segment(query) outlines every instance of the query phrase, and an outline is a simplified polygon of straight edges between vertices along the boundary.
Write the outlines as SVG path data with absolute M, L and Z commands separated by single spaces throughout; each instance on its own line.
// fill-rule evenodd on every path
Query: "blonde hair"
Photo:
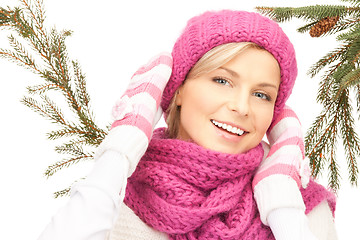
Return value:
M 250 42 L 240 42 L 238 43 L 229 43 L 218 46 L 210 50 L 201 57 L 198 61 L 192 68 L 187 75 L 185 79 L 180 87 L 185 83 L 186 79 L 191 79 L 196 78 L 202 75 L 213 71 L 224 65 L 233 59 L 237 56 L 242 52 L 249 48 L 264 49 L 257 44 Z M 168 134 L 170 138 L 177 138 L 180 124 L 180 113 L 181 107 L 176 105 L 176 97 L 178 93 L 178 89 L 175 93 L 169 105 L 167 112 L 167 116 Z

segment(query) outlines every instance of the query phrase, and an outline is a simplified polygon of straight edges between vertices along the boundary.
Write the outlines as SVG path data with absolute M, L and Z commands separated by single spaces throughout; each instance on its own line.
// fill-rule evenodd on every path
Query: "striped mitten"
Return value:
M 304 148 L 304 144 L 300 121 L 293 110 L 286 105 L 282 111 L 272 124 L 267 132 L 267 136 L 270 144 L 270 148 L 266 156 L 256 174 L 253 181 L 254 195 L 259 209 L 262 222 L 267 225 L 267 216 L 274 209 L 286 207 L 292 207 L 301 209 L 305 209 L 304 204 L 299 189 L 301 186 L 306 187 L 310 177 L 310 170 L 307 159 L 305 159 Z
M 162 113 L 160 103 L 163 91 L 170 77 L 172 69 L 172 56 L 167 53 L 163 53 L 149 60 L 149 63 L 141 67 L 133 76 L 127 89 L 123 95 L 113 108 L 112 114 L 115 119 L 108 134 L 100 145 L 98 150 L 97 157 L 107 150 L 114 150 L 125 155 L 129 162 L 129 167 L 128 178 L 134 171 L 138 162 L 145 152 L 152 135 L 153 129 L 160 118 Z

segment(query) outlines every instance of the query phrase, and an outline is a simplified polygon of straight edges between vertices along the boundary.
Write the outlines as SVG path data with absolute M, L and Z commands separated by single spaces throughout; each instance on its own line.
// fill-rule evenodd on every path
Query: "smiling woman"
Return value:
M 333 195 L 311 180 L 306 190 L 301 187 L 309 181 L 305 171 L 308 167 L 303 160 L 303 143 L 299 122 L 294 112 L 284 105 L 293 87 L 297 73 L 297 67 L 294 48 L 278 24 L 258 14 L 242 11 L 223 10 L 206 12 L 191 19 L 176 42 L 171 54 L 162 54 L 154 58 L 136 72 L 123 96 L 115 106 L 112 128 L 99 147 L 94 168 L 87 179 L 75 186 L 69 203 L 59 215 L 55 216 L 40 239 L 87 239 L 89 235 L 94 239 L 163 239 L 273 239 L 324 239 L 335 238 L 333 220 L 334 202 Z M 171 139 L 166 128 L 153 129 L 162 110 L 169 116 L 169 105 L 171 101 L 174 107 L 177 132 Z M 207 64 L 201 59 L 205 53 L 218 61 Z M 230 47 L 234 54 L 229 55 L 217 50 Z M 261 141 L 267 131 L 270 145 Z M 203 62 L 201 71 L 195 66 L 199 60 Z M 313 221 L 315 215 L 328 221 Z M 78 219 L 76 225 L 68 219 Z M 217 56 L 212 55 L 212 51 L 217 52 Z M 312 225 L 308 226 L 308 218 Z
M 256 6 L 300 7 L 317 4 L 324 5 L 347 4 L 339 0 L 287 0 L 264 0 L 242 1 L 235 0 L 221 1 L 196 1 L 190 0 L 176 1 L 158 0 L 148 1 L 140 0 L 128 1 L 124 6 L 123 1 L 104 0 L 100 1 L 72 0 L 52 1 L 44 0 L 46 15 L 45 27 L 73 30 L 73 35 L 66 41 L 71 59 L 78 59 L 86 75 L 89 93 L 92 98 L 92 104 L 97 123 L 105 127 L 111 122 L 110 112 L 114 102 L 125 89 L 134 71 L 152 55 L 163 50 L 170 51 L 181 30 L 188 19 L 205 11 L 220 9 L 239 9 L 253 11 Z M 3 166 L 0 170 L 0 186 L 4 195 L 0 209 L 3 216 L 0 221 L 4 227 L 1 231 L 1 239 L 36 239 L 48 221 L 61 206 L 68 202 L 68 197 L 53 199 L 53 192 L 69 187 L 76 180 L 87 175 L 93 165 L 93 161 L 87 161 L 67 169 L 48 179 L 44 177 L 44 169 L 62 157 L 53 150 L 56 144 L 45 137 L 48 132 L 57 129 L 54 124 L 43 119 L 20 103 L 27 86 L 39 83 L 39 77 L 7 60 L 1 58 L 0 69 L 6 94 L 1 94 L 2 117 L 0 120 L 3 127 L 1 136 L 6 140 L 2 146 Z M 302 21 L 294 19 L 280 24 L 293 43 L 298 57 L 299 76 L 292 94 L 287 102 L 299 116 L 304 133 L 310 127 L 316 115 L 321 111 L 322 107 L 316 103 L 316 95 L 319 81 L 318 77 L 310 78 L 306 73 L 309 67 L 337 45 L 334 35 L 315 39 L 296 31 Z M 342 161 L 339 166 L 342 178 L 338 196 L 336 216 L 336 226 L 340 239 L 353 239 L 360 234 L 357 221 L 349 221 L 350 214 L 360 215 L 360 192 L 358 187 L 350 186 L 346 177 L 346 162 L 339 143 L 338 159 Z M 1 30 L 1 48 L 8 46 L 7 31 Z M 20 1 L 8 0 L 1 0 L 1 6 L 19 6 Z M 318 181 L 326 185 L 328 181 L 327 169 L 325 167 Z M 157 126 L 167 126 L 162 118 Z M 18 231 L 20 223 L 22 231 Z M 99 22 L 99 17 L 105 20 Z M 143 36 L 148 36 L 145 42 Z

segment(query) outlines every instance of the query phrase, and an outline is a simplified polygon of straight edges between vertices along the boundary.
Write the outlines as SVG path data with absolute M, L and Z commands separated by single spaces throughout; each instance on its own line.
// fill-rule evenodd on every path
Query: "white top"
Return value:
M 73 186 L 70 198 L 66 205 L 58 211 L 39 238 L 39 240 L 103 240 L 114 224 L 117 216 L 117 213 L 124 197 L 128 167 L 128 162 L 120 153 L 113 151 L 106 151 L 96 162 L 92 170 L 86 179 Z
M 159 232 L 151 228 L 141 221 L 123 202 L 129 165 L 125 156 L 115 151 L 106 151 L 95 163 L 94 167 L 86 179 L 73 186 L 71 196 L 66 205 L 57 212 L 38 239 L 39 240 L 97 240 L 112 239 L 110 240 L 125 239 L 129 240 L 134 239 L 154 240 L 168 239 L 167 235 Z M 307 216 L 311 230 L 319 240 L 326 239 L 337 239 L 332 214 L 326 201 L 314 208 Z M 299 239 L 295 235 L 293 239 Z

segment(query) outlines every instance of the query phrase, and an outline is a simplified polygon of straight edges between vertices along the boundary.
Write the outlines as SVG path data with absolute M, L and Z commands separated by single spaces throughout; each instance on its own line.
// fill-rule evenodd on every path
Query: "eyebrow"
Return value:
M 226 71 L 232 75 L 233 76 L 239 78 L 239 77 L 238 73 L 228 68 L 222 66 L 218 68 Z M 278 90 L 278 86 L 276 86 L 276 85 L 264 82 L 265 83 L 261 83 L 256 86 L 263 87 L 271 87 L 276 89 L 277 90 Z
M 239 77 L 238 73 L 237 73 L 234 71 L 228 68 L 222 66 L 218 68 L 226 71 L 231 74 L 231 75 L 235 77 Z
M 257 85 L 260 87 L 271 87 L 276 89 L 277 90 L 278 90 L 278 86 L 268 83 L 261 83 Z

